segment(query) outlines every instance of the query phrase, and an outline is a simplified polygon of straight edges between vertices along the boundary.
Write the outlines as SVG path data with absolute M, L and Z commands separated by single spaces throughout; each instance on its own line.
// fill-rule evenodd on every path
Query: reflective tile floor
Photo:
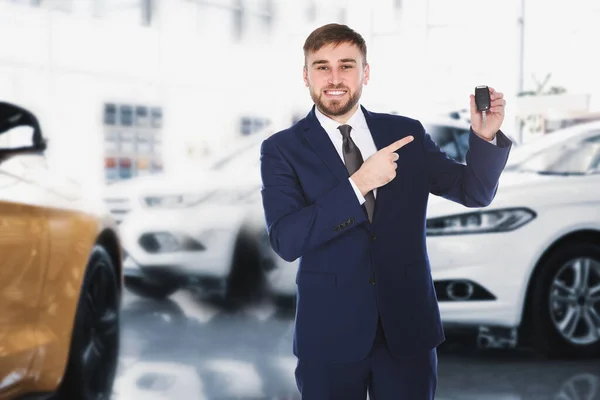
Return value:
M 295 359 L 291 353 L 293 320 L 293 310 L 289 307 L 277 307 L 270 303 L 233 309 L 215 299 L 199 299 L 186 291 L 179 291 L 168 300 L 158 301 L 146 299 L 127 293 L 123 304 L 121 360 L 113 400 L 135 399 L 152 400 L 158 399 L 201 400 L 299 399 L 294 379 Z M 479 350 L 469 343 L 454 343 L 450 341 L 439 349 L 439 384 L 436 400 L 600 400 L 600 360 L 569 362 L 540 361 L 527 352 L 502 350 Z

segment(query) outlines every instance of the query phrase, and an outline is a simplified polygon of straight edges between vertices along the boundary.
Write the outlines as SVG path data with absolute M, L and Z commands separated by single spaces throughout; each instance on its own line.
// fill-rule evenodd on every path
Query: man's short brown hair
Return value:
M 332 44 L 336 46 L 342 43 L 350 43 L 356 45 L 363 55 L 363 62 L 367 63 L 367 50 L 365 41 L 361 35 L 346 25 L 334 23 L 331 23 L 320 27 L 313 31 L 307 38 L 303 47 L 305 60 L 309 52 L 315 52 L 325 46 Z

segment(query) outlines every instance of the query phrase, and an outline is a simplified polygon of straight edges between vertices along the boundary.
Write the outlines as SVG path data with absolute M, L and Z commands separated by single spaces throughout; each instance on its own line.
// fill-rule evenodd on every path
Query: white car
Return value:
M 254 135 L 243 140 L 237 148 L 211 162 L 206 171 L 190 171 L 189 176 L 147 176 L 109 185 L 105 200 L 115 216 L 121 222 L 119 228 L 125 251 L 125 276 L 127 288 L 139 295 L 158 298 L 168 296 L 182 287 L 194 286 L 215 290 L 233 299 L 246 299 L 250 297 L 261 297 L 266 294 L 284 300 L 296 298 L 295 278 L 298 260 L 289 263 L 279 257 L 270 246 L 265 224 L 260 191 L 260 147 L 265 135 Z M 469 128 L 468 122 L 442 117 L 424 124 L 432 136 L 450 157 L 463 162 L 467 151 Z
M 266 294 L 281 297 L 295 295 L 295 266 L 283 260 L 270 248 L 262 214 L 260 190 L 260 177 L 255 170 L 258 166 L 260 144 L 265 137 L 253 136 L 244 141 L 229 154 L 214 161 L 209 170 L 191 171 L 186 177 L 165 175 L 141 177 L 109 185 L 105 194 L 105 201 L 119 222 L 119 231 L 123 240 L 126 288 L 139 295 L 156 298 L 167 297 L 180 288 L 194 286 L 213 292 L 219 292 L 231 300 L 243 301 L 260 298 Z
M 427 247 L 443 322 L 448 332 L 455 328 L 477 327 L 481 329 L 481 338 L 489 345 L 516 345 L 519 340 L 533 347 L 538 353 L 548 356 L 580 356 L 600 354 L 600 122 L 593 122 L 554 132 L 512 150 L 506 168 L 501 177 L 498 191 L 491 205 L 481 209 L 470 209 L 436 196 L 430 196 L 427 224 Z

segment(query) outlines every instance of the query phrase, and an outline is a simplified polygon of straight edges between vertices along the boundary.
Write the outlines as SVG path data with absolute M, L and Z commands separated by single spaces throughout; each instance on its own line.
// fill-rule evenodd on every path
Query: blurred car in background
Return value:
M 456 328 L 479 329 L 479 340 L 493 346 L 528 343 L 544 355 L 579 355 L 597 353 L 600 345 L 600 272 L 598 251 L 600 186 L 598 170 L 598 125 L 592 123 L 549 134 L 512 150 L 496 197 L 491 205 L 482 209 L 471 209 L 432 195 L 428 204 L 427 245 L 443 321 L 449 332 Z M 268 243 L 260 197 L 259 155 L 262 136 L 247 137 L 240 147 L 219 158 L 205 171 L 194 175 L 195 181 L 173 177 L 149 177 L 113 185 L 120 190 L 107 198 L 108 204 L 131 204 L 120 227 L 130 269 L 126 269 L 127 286 L 142 296 L 165 297 L 184 286 L 195 285 L 216 288 L 229 296 L 246 299 L 266 292 L 272 295 L 294 297 L 296 267 L 278 257 Z M 448 156 L 464 164 L 468 149 L 469 124 L 461 119 L 439 118 L 424 122 L 425 128 Z
M 123 240 L 125 252 L 125 280 L 127 288 L 140 296 L 158 298 L 168 297 L 180 288 L 194 287 L 223 295 L 226 299 L 238 302 L 257 300 L 267 295 L 284 298 L 295 295 L 295 269 L 276 255 L 269 245 L 262 210 L 259 169 L 260 145 L 265 136 L 257 134 L 244 139 L 231 151 L 210 161 L 207 170 L 191 171 L 185 176 L 153 175 L 111 184 L 104 199 L 120 221 L 119 229 Z
M 122 287 L 121 249 L 116 223 L 100 199 L 96 201 L 86 198 L 78 185 L 52 172 L 47 166 L 44 154 L 46 143 L 37 117 L 29 111 L 15 105 L 2 102 L 0 106 L 0 398 L 20 398 L 24 395 L 50 396 L 57 393 L 65 399 L 110 398 L 119 352 L 119 315 Z
M 545 356 L 584 356 L 600 354 L 600 122 L 594 122 L 551 133 L 512 150 L 506 168 L 501 177 L 498 193 L 490 206 L 474 210 L 435 196 L 430 197 L 427 224 L 427 247 L 442 318 L 447 329 L 477 327 L 482 330 L 480 337 L 489 346 L 515 345 L 519 339 Z
M 268 296 L 283 300 L 294 299 L 296 292 L 295 279 L 298 259 L 290 264 L 278 256 L 270 246 L 262 210 L 260 167 L 260 146 L 268 133 L 253 135 L 243 139 L 235 149 L 214 159 L 205 171 L 190 171 L 189 176 L 147 176 L 111 184 L 107 189 L 105 200 L 113 213 L 121 222 L 119 226 L 125 250 L 125 272 L 126 286 L 137 295 L 157 298 L 166 297 L 183 287 L 197 286 L 220 292 L 228 298 L 237 301 Z M 441 116 L 424 124 L 434 139 L 449 156 L 463 163 L 468 147 L 469 123 Z

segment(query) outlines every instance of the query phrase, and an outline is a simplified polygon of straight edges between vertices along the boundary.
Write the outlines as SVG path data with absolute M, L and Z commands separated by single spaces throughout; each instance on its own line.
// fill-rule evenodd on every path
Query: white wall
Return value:
M 215 151 L 228 147 L 237 136 L 240 115 L 264 116 L 271 119 L 275 130 L 287 127 L 293 114 L 305 115 L 312 103 L 302 80 L 302 46 L 307 35 L 318 26 L 330 22 L 345 22 L 362 34 L 367 41 L 372 74 L 370 84 L 363 90 L 363 104 L 374 110 L 420 116 L 446 109 L 466 107 L 475 85 L 486 84 L 504 91 L 509 102 L 516 91 L 518 56 L 517 20 L 519 0 L 500 2 L 489 0 L 403 0 L 401 9 L 395 8 L 396 0 L 363 1 L 359 0 L 276 0 L 274 24 L 270 35 L 260 15 L 263 1 L 251 0 L 245 18 L 247 31 L 242 42 L 235 42 L 232 12 L 236 0 L 209 0 L 211 6 L 199 7 L 188 0 L 158 0 L 158 18 L 152 27 L 141 27 L 138 11 L 131 9 L 120 12 L 113 8 L 118 0 L 105 0 L 96 7 L 91 0 L 72 0 L 70 12 L 39 9 L 0 0 L 0 98 L 30 107 L 40 116 L 51 143 L 49 157 L 56 167 L 92 184 L 103 182 L 102 109 L 104 102 L 130 102 L 164 107 L 165 163 L 166 170 L 183 171 L 190 163 L 186 151 L 208 145 Z M 590 52 L 577 52 L 573 40 L 556 34 L 553 43 L 568 50 L 569 60 L 579 54 L 577 63 L 558 62 L 561 53 L 553 54 L 551 47 L 536 47 L 535 24 L 541 24 L 545 2 L 529 0 L 528 76 L 534 71 L 556 71 L 558 83 L 583 92 L 586 79 L 597 91 L 597 80 L 590 79 L 595 65 Z M 597 32 L 588 19 L 577 31 L 581 35 Z M 316 6 L 316 18 L 311 20 L 306 10 L 311 3 Z M 69 4 L 63 0 L 53 0 L 49 5 Z M 555 6 L 552 11 L 555 16 L 565 9 Z M 561 32 L 568 32 L 567 27 L 554 25 Z M 545 32 L 550 30 L 551 21 L 545 21 Z
M 160 1 L 159 20 L 153 28 L 132 23 L 131 17 L 122 23 L 112 19 L 95 18 L 84 12 L 67 13 L 0 2 L 0 36 L 3 44 L 0 48 L 0 99 L 24 105 L 37 113 L 50 140 L 49 161 L 56 168 L 82 181 L 95 185 L 103 182 L 102 112 L 104 102 L 124 102 L 162 106 L 164 113 L 165 168 L 172 171 L 183 170 L 187 165 L 185 156 L 187 148 L 209 144 L 216 150 L 225 146 L 237 137 L 239 116 L 248 112 L 269 114 L 266 104 L 257 104 L 249 97 L 252 77 L 260 83 L 268 80 L 269 75 L 260 55 L 261 49 L 248 40 L 236 45 L 233 41 L 233 24 L 228 0 L 221 2 L 224 7 L 207 7 L 201 10 L 189 2 L 181 0 Z M 249 33 L 255 42 L 261 36 Z

